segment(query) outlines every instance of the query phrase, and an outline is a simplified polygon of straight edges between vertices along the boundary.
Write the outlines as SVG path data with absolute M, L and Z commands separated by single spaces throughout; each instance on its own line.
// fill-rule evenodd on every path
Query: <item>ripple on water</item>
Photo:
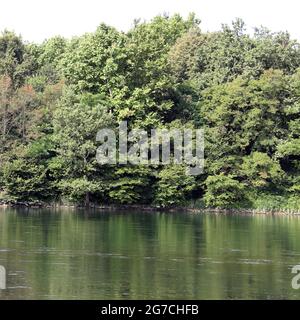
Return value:
M 268 264 L 272 263 L 272 260 L 264 259 L 237 259 L 239 260 L 241 264 L 250 264 L 257 265 L 264 264 Z

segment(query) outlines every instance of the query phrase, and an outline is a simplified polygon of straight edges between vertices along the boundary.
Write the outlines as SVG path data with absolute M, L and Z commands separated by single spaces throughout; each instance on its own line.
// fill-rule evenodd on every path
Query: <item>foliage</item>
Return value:
M 243 162 L 241 168 L 241 172 L 245 177 L 245 182 L 251 186 L 257 188 L 265 187 L 269 185 L 267 184 L 273 183 L 274 186 L 276 183 L 280 183 L 283 176 L 283 172 L 278 163 L 274 161 L 266 154 L 258 152 L 254 152 L 249 156 L 243 157 Z
M 155 202 L 163 206 L 169 206 L 180 205 L 184 204 L 185 200 L 191 193 L 196 187 L 195 178 L 192 176 L 186 174 L 186 167 L 179 165 L 172 165 L 164 168 L 159 172 L 158 179 L 155 196 Z
M 205 180 L 206 191 L 204 197 L 205 202 L 208 207 L 227 208 L 233 207 L 237 203 L 243 200 L 245 186 L 234 178 L 233 176 L 226 176 L 222 174 L 210 176 Z
M 25 200 L 40 199 L 67 199 L 75 203 L 150 204 L 166 207 L 185 205 L 189 202 L 199 207 L 251 207 L 259 209 L 281 207 L 299 211 L 300 178 L 300 45 L 285 32 L 273 33 L 264 28 L 257 28 L 253 36 L 248 35 L 245 23 L 240 18 L 216 32 L 202 32 L 199 20 L 192 14 L 186 20 L 178 15 L 171 16 L 163 15 L 146 22 L 135 21 L 133 28 L 125 33 L 102 23 L 94 32 L 70 39 L 56 37 L 46 40 L 41 44 L 25 43 L 20 36 L 6 30 L 0 35 L 0 193 L 11 199 Z M 96 132 L 103 127 L 117 128 L 120 120 L 128 120 L 128 130 L 136 127 L 149 130 L 153 128 L 203 128 L 205 132 L 205 172 L 198 176 L 188 176 L 183 165 L 157 166 L 99 165 L 95 158 L 97 146 Z

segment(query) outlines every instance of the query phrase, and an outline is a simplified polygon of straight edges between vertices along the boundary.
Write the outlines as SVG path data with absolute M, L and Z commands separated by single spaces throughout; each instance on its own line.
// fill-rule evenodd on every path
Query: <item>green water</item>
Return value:
M 247 216 L 220 216 L 204 214 L 163 213 L 117 212 L 111 213 L 64 210 L 58 211 L 1 209 L 0 214 L 0 264 L 7 269 L 7 290 L 0 290 L 0 299 L 266 299 L 300 299 L 300 290 L 291 289 L 291 267 L 300 263 L 300 219 L 295 217 Z

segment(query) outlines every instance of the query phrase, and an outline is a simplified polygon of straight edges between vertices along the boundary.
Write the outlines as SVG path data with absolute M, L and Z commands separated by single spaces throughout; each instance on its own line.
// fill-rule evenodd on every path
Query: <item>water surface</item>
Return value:
M 77 210 L 0 209 L 0 264 L 7 269 L 7 290 L 0 290 L 0 299 L 300 299 L 300 290 L 291 289 L 291 267 L 300 263 L 300 221 L 298 217 L 246 216 L 232 216 L 201 214 L 125 212 L 101 212 Z

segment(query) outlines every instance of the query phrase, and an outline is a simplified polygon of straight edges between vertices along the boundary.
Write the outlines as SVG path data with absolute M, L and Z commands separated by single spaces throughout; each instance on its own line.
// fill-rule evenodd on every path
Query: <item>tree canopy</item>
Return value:
M 245 23 L 240 18 L 216 32 L 202 32 L 200 20 L 193 15 L 185 19 L 178 15 L 171 16 L 163 15 L 146 22 L 136 21 L 132 29 L 125 33 L 102 23 L 95 31 L 70 39 L 56 37 L 46 40 L 41 44 L 27 43 L 19 36 L 5 29 L 0 36 L 0 135 L 1 141 L 0 198 L 12 200 L 34 200 L 104 204 L 150 204 L 163 207 L 196 205 L 211 207 L 255 207 L 260 199 L 285 199 L 282 207 L 299 210 L 300 182 L 300 45 L 285 32 L 273 33 L 265 28 L 257 28 L 253 36 L 248 35 Z M 103 127 L 117 127 L 119 122 L 128 121 L 129 128 L 138 127 L 142 129 L 184 127 L 203 128 L 205 133 L 205 171 L 197 176 L 187 176 L 183 165 L 163 166 L 99 165 L 96 160 L 96 132 Z

